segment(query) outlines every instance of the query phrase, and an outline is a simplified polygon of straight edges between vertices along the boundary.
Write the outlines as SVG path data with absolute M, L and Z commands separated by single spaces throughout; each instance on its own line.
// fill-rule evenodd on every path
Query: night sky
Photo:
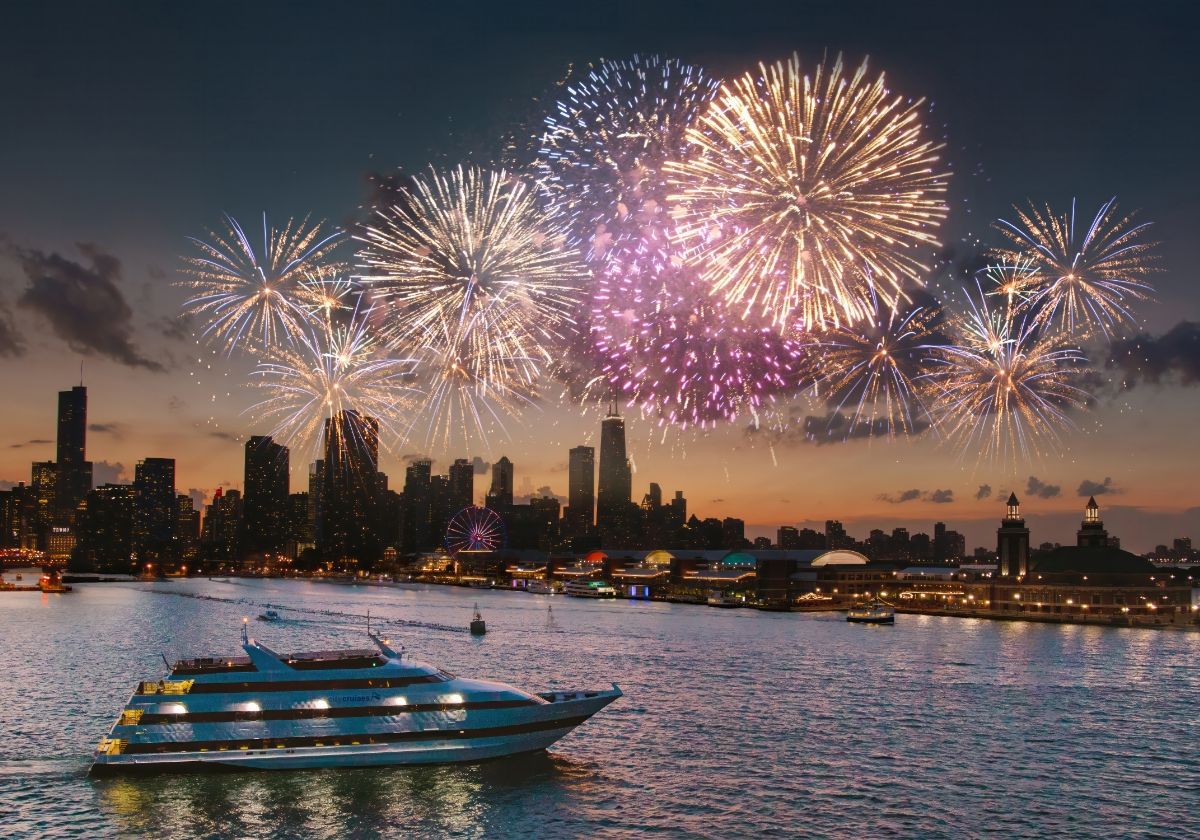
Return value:
M 187 293 L 174 285 L 188 235 L 200 235 L 226 212 L 242 218 L 305 216 L 346 223 L 358 217 L 372 174 L 496 158 L 503 138 L 530 126 L 569 68 L 640 52 L 682 58 L 724 78 L 798 51 L 805 63 L 839 51 L 855 64 L 867 53 L 893 89 L 932 102 L 930 126 L 945 139 L 951 179 L 949 220 L 939 235 L 957 261 L 967 265 L 984 244 L 1000 244 L 989 222 L 1026 199 L 1092 211 L 1109 196 L 1153 222 L 1161 254 L 1157 301 L 1140 308 L 1151 364 L 1134 373 L 1098 363 L 1107 382 L 1061 456 L 1001 466 L 964 461 L 933 439 L 812 444 L 797 436 L 767 448 L 737 425 L 707 436 L 663 435 L 635 417 L 629 423 L 636 500 L 653 480 L 668 494 L 682 488 L 698 515 L 742 516 L 751 535 L 838 517 L 861 539 L 873 525 L 930 531 L 936 518 L 967 532 L 969 546 L 988 543 L 1009 489 L 1023 496 L 1035 542 L 1072 539 L 1087 493 L 1098 486 L 1108 529 L 1138 552 L 1180 535 L 1200 536 L 1196 416 L 1200 403 L 1200 351 L 1194 338 L 1200 310 L 1194 267 L 1200 263 L 1197 25 L 1187 3 L 919 3 L 693 2 L 684 3 L 516 4 L 353 4 L 20 4 L 0 28 L 0 387 L 5 395 L 0 441 L 0 487 L 29 478 L 29 461 L 53 457 L 55 392 L 77 382 L 81 358 L 91 398 L 89 449 L 99 480 L 130 480 L 134 462 L 146 456 L 177 457 L 180 492 L 241 483 L 241 438 L 266 431 L 247 413 L 244 362 L 204 368 L 177 312 Z M 485 452 L 393 452 L 383 463 L 398 490 L 404 456 L 428 454 L 442 470 L 453 456 L 512 457 L 518 489 L 566 494 L 566 449 L 581 442 L 598 444 L 598 411 L 548 403 Z M 293 456 L 293 489 L 304 489 L 306 464 Z

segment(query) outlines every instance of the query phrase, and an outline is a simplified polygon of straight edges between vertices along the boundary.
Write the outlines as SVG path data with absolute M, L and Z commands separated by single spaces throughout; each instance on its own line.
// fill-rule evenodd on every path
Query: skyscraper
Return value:
M 401 548 L 407 552 L 427 551 L 433 548 L 437 537 L 431 531 L 432 505 L 432 462 L 427 459 L 416 459 L 409 464 L 406 470 L 403 498 Z
M 287 540 L 289 512 L 289 450 L 273 441 L 270 436 L 251 436 L 245 444 L 243 514 L 244 537 L 241 548 L 245 552 L 279 552 Z
M 321 534 L 321 554 L 327 560 L 353 559 L 368 565 L 376 559 L 381 550 L 378 537 L 377 504 L 379 493 L 378 459 L 379 427 L 377 418 L 361 415 L 355 410 L 341 410 L 325 422 L 324 491 L 322 501 L 324 512 Z
M 449 468 L 448 508 L 450 517 L 474 503 L 474 467 L 471 461 L 462 458 L 455 460 Z
M 486 497 L 486 507 L 502 513 L 513 506 L 513 484 L 514 472 L 513 463 L 505 456 L 503 456 L 493 464 L 491 485 Z
M 632 480 L 631 467 L 627 457 L 624 421 L 620 416 L 615 399 L 602 423 L 597 500 L 597 523 L 602 533 L 609 535 L 609 541 L 621 541 L 627 537 L 627 523 L 632 491 Z
M 572 532 L 580 534 L 589 532 L 595 525 L 595 448 L 587 446 L 578 446 L 569 450 L 568 503 L 569 527 Z
M 87 418 L 87 389 L 81 385 L 66 391 L 59 392 L 57 434 L 57 466 L 54 520 L 55 524 L 66 526 L 74 522 L 77 509 L 92 488 L 93 466 L 85 457 Z
M 139 562 L 174 559 L 175 555 L 174 537 L 176 532 L 177 516 L 175 484 L 175 460 L 167 458 L 147 458 L 138 462 L 135 469 L 134 494 L 134 542 Z

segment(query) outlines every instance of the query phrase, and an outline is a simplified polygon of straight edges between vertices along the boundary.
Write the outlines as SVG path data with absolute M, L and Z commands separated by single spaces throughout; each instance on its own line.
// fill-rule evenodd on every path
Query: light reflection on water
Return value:
M 833 836 L 880 834 L 921 837 L 1155 835 L 1177 836 L 1200 829 L 1200 821 L 1182 793 L 1200 787 L 1196 710 L 1200 695 L 1200 635 L 901 616 L 893 629 L 848 625 L 837 615 L 792 615 L 661 604 L 603 602 L 439 588 L 350 587 L 279 581 L 177 582 L 84 586 L 67 596 L 7 595 L 0 603 L 0 835 L 67 837 L 126 835 L 239 837 L 420 835 L 547 837 L 644 833 L 722 837 L 750 834 Z M 173 775 L 95 780 L 85 776 L 92 751 L 139 679 L 160 677 L 165 657 L 236 652 L 242 615 L 255 616 L 266 603 L 294 607 L 280 624 L 251 623 L 251 632 L 279 651 L 362 645 L 367 608 L 376 622 L 399 618 L 464 626 L 476 601 L 489 624 L 487 637 L 392 627 L 389 635 L 414 655 L 463 674 L 501 679 L 531 690 L 621 684 L 627 695 L 545 754 L 463 766 Z

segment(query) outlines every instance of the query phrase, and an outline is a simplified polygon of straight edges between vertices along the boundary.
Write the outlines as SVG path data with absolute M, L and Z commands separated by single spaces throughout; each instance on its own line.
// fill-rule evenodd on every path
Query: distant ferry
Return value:
M 894 624 L 895 610 L 891 605 L 878 599 L 874 599 L 863 603 L 852 606 L 847 612 L 847 621 L 855 623 L 888 624 Z
M 555 594 L 556 590 L 552 584 L 546 581 L 538 579 L 531 579 L 525 588 L 527 593 L 534 594 Z
M 745 600 L 733 596 L 728 593 L 718 590 L 713 590 L 708 593 L 706 601 L 708 606 L 723 608 L 735 608 L 747 606 Z
M 251 639 L 243 638 L 246 656 L 180 660 L 161 681 L 140 683 L 107 737 L 100 742 L 91 771 L 95 774 L 208 767 L 275 769 L 465 762 L 544 750 L 623 694 L 618 689 L 530 694 L 503 683 L 461 678 L 436 667 L 409 659 L 372 633 L 375 648 L 282 655 Z
M 617 590 L 603 580 L 574 579 L 566 583 L 563 590 L 565 594 L 576 597 L 591 598 L 617 598 Z

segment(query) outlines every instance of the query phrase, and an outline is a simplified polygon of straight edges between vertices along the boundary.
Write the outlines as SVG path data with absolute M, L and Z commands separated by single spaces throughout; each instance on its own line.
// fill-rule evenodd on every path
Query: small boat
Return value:
M 371 648 L 283 654 L 243 635 L 243 656 L 215 656 L 176 662 L 161 680 L 140 682 L 94 756 L 92 775 L 199 768 L 289 769 L 467 762 L 544 750 L 622 695 L 620 688 L 530 693 L 499 682 L 458 677 L 435 666 L 413 660 L 379 636 L 370 633 Z
M 268 609 L 268 610 L 256 617 L 258 621 L 273 622 L 281 621 L 282 619 L 280 615 L 276 610 Z
M 534 594 L 546 594 L 550 595 L 555 594 L 556 590 L 550 582 L 539 579 L 533 579 L 528 581 L 527 585 L 525 588 L 527 593 Z
M 734 608 L 746 606 L 746 602 L 727 593 L 719 590 L 713 590 L 708 593 L 706 601 L 708 606 L 723 608 Z
M 893 624 L 895 619 L 895 610 L 893 606 L 879 599 L 873 599 L 853 606 L 847 610 L 847 621 L 854 623 L 887 624 Z
M 472 619 L 469 626 L 471 635 L 478 636 L 486 634 L 486 625 L 476 604 Z
M 603 580 L 576 579 L 568 582 L 564 588 L 564 593 L 570 596 L 597 599 L 604 598 L 617 598 L 617 590 Z

